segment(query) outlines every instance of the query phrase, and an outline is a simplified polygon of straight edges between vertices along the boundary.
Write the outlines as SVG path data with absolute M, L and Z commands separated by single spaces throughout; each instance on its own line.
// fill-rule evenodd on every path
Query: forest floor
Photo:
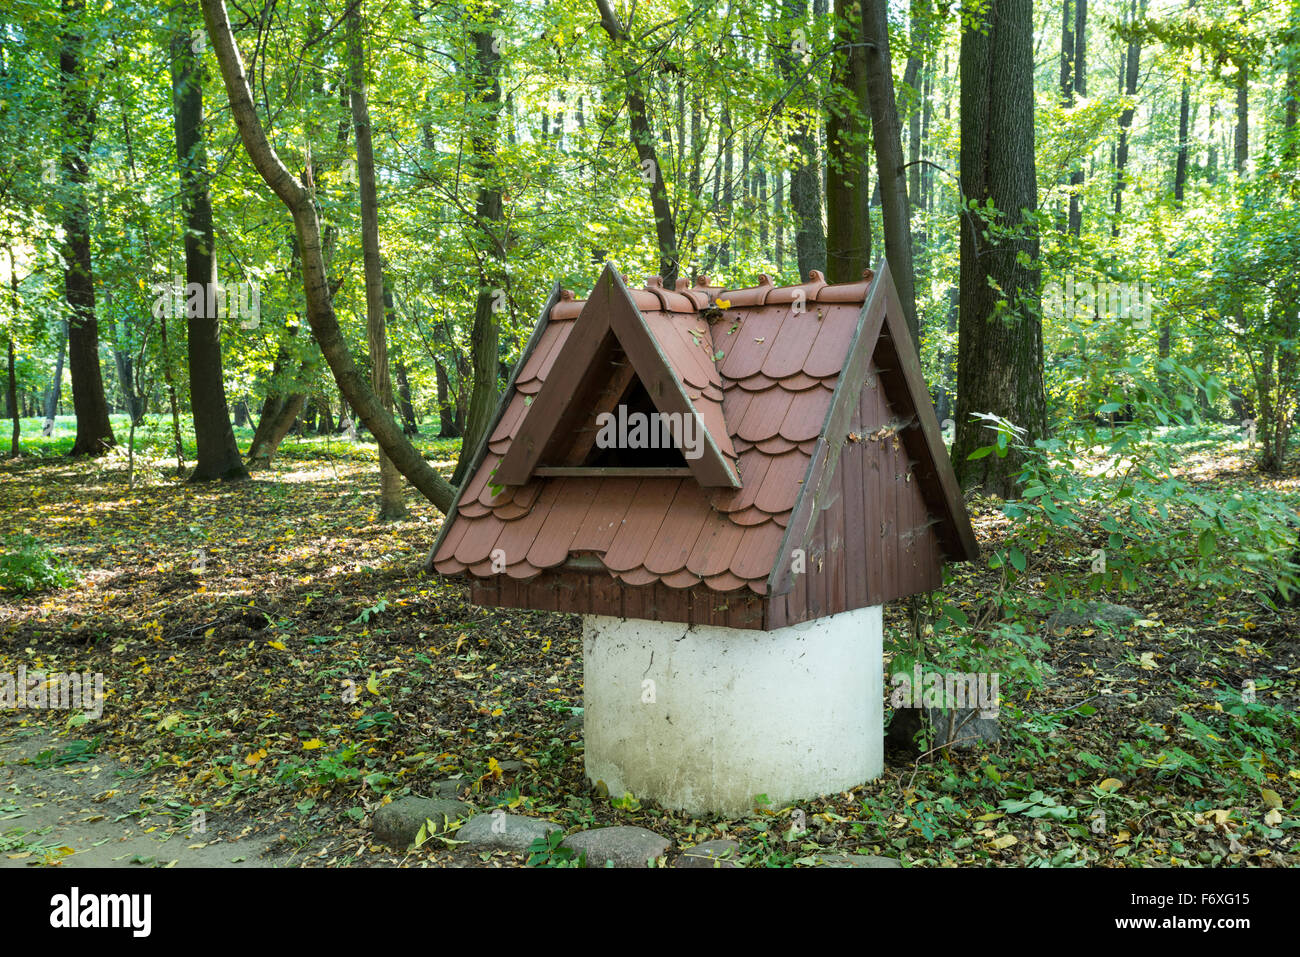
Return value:
M 581 638 L 577 616 L 470 606 L 465 586 L 425 575 L 421 567 L 441 521 L 434 508 L 411 494 L 406 521 L 374 523 L 374 447 L 335 441 L 286 443 L 274 468 L 245 483 L 191 486 L 149 469 L 129 489 L 124 460 L 79 461 L 39 454 L 0 464 L 0 535 L 33 534 L 78 572 L 74 585 L 25 597 L 0 594 L 0 671 L 103 673 L 106 698 L 101 716 L 50 710 L 0 710 L 0 863 L 25 866 L 87 863 L 297 866 L 517 866 L 524 859 L 508 852 L 472 853 L 439 838 L 405 854 L 374 845 L 369 822 L 379 804 L 408 793 L 433 795 L 437 782 L 460 776 L 479 810 L 502 806 L 574 829 L 601 824 L 639 824 L 686 846 L 722 836 L 738 841 L 748 866 L 805 866 L 826 852 L 885 855 L 912 865 L 1300 865 L 1300 720 L 1300 611 L 1271 609 L 1250 589 L 1215 595 L 1154 575 L 1135 591 L 1099 596 L 1134 607 L 1142 616 L 1127 625 L 1068 628 L 1049 635 L 1040 617 L 1022 623 L 1048 643 L 1035 662 L 1044 677 L 1038 685 L 1002 677 L 1002 742 L 979 750 L 924 754 L 890 749 L 883 777 L 847 792 L 791 807 L 761 807 L 742 820 L 701 819 L 593 791 L 583 778 Z M 1224 493 L 1262 481 L 1240 454 L 1219 449 L 1187 455 L 1184 478 Z M 1005 577 L 984 560 L 958 568 L 944 595 L 976 618 Z M 1073 556 L 1053 547 L 1031 555 L 1018 587 L 1033 591 L 1052 568 L 1079 567 L 1095 528 Z M 986 557 L 1010 529 L 995 502 L 976 499 L 970 507 Z M 886 607 L 886 643 L 912 628 L 907 602 Z M 1300 475 L 1275 479 L 1280 495 L 1300 492 Z M 1258 701 L 1242 707 L 1240 688 L 1258 678 Z M 426 443 L 444 458 L 455 448 Z

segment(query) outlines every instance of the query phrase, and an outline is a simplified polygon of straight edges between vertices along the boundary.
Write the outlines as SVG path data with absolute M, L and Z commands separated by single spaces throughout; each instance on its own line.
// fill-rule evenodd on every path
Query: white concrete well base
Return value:
M 583 616 L 585 771 L 591 782 L 603 781 L 613 797 L 628 792 L 674 809 L 739 817 L 751 811 L 756 796 L 765 793 L 774 805 L 847 790 L 883 772 L 883 684 L 881 608 L 872 606 L 769 632 L 601 616 Z

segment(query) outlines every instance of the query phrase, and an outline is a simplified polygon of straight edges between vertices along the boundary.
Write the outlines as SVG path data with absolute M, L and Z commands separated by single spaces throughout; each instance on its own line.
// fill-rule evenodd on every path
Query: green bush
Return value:
M 5 538 L 3 551 L 0 555 L 0 590 L 24 595 L 45 590 L 67 587 L 75 582 L 75 575 L 70 567 L 51 552 L 43 543 L 30 535 L 14 535 Z

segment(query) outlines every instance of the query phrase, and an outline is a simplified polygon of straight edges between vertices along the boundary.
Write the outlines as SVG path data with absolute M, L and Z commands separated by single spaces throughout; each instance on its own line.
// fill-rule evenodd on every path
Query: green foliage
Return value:
M 585 866 L 585 854 L 577 856 L 571 848 L 561 846 L 565 838 L 564 831 L 548 831 L 548 833 L 535 839 L 527 849 L 526 865 L 530 867 L 547 868 L 573 868 Z
M 31 535 L 20 534 L 5 537 L 3 551 L 0 555 L 0 589 L 20 595 L 68 587 L 76 582 L 76 574 L 72 568 L 37 539 Z

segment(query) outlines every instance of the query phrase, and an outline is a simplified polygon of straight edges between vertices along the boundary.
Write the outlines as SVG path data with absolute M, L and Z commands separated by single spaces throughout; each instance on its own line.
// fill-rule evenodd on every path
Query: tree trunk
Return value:
M 642 177 L 647 183 L 654 217 L 660 260 L 660 275 L 666 288 L 673 289 L 679 272 L 678 248 L 676 226 L 648 114 L 643 73 L 630 63 L 621 62 L 619 68 L 624 78 L 626 88 L 625 97 L 632 141 L 638 157 Z M 620 57 L 621 47 L 631 39 L 609 0 L 595 0 L 601 19 L 601 25 L 609 36 L 615 49 L 615 56 Z M 474 418 L 473 401 L 471 401 L 470 429 L 473 433 Z
M 1238 62 L 1238 71 L 1236 79 L 1236 114 L 1237 120 L 1234 135 L 1234 170 L 1239 177 L 1245 174 L 1249 153 L 1248 145 L 1249 113 L 1249 99 L 1248 90 L 1249 70 L 1244 58 Z
M 268 396 L 264 403 L 261 416 L 247 455 L 247 466 L 250 471 L 269 470 L 274 455 L 283 440 L 287 436 L 306 401 L 307 395 L 301 391 L 285 396 Z
M 378 401 L 391 416 L 393 406 L 388 356 L 383 268 L 379 244 L 378 205 L 370 118 L 367 99 L 366 63 L 361 17 L 361 0 L 348 9 L 346 30 L 350 73 L 350 97 L 358 166 L 368 342 L 371 366 L 371 386 Z M 400 475 L 382 448 L 379 452 L 380 493 L 379 520 L 391 520 L 406 516 Z
M 1087 21 L 1087 0 L 1075 0 L 1073 78 L 1073 91 L 1076 96 L 1086 96 L 1086 43 Z M 1082 216 L 1080 196 L 1085 179 L 1081 158 L 1076 163 L 1071 173 L 1070 182 L 1071 186 L 1068 217 L 1068 227 L 1070 235 L 1077 240 L 1081 234 Z
M 17 396 L 16 373 L 15 369 L 16 359 L 13 336 L 8 336 L 8 377 L 7 400 L 12 420 L 12 428 L 10 458 L 16 458 L 20 457 L 20 436 L 21 432 L 20 413 Z
M 910 213 L 901 130 L 894 89 L 888 39 L 887 0 L 862 0 L 862 19 L 867 47 L 866 58 L 875 151 L 881 196 L 885 254 L 914 343 L 919 347 L 920 333 L 916 311 Z
M 236 47 L 223 0 L 202 0 L 205 18 L 243 143 L 256 169 L 293 215 L 301 256 L 307 317 L 318 343 L 341 389 L 346 393 L 394 464 L 440 511 L 447 512 L 456 493 L 450 484 L 427 462 L 402 433 L 399 426 L 374 395 L 361 371 L 356 367 L 333 310 L 321 246 L 320 226 L 311 191 L 292 177 L 267 140 L 254 106 L 242 60 Z
M 396 379 L 398 390 L 398 407 L 404 430 L 411 437 L 419 434 L 419 422 L 413 406 L 412 390 L 410 384 L 406 365 L 400 354 L 400 350 L 394 349 Z
M 226 398 L 222 362 L 220 315 L 216 306 L 215 242 L 209 189 L 206 150 L 203 133 L 202 66 L 189 31 L 182 29 L 171 41 L 171 70 L 176 143 L 185 234 L 184 239 L 187 287 L 191 293 L 186 303 L 187 349 L 191 403 L 198 458 L 188 481 L 241 480 L 249 477 L 234 436 Z M 197 287 L 206 295 L 191 295 Z
M 489 427 L 498 403 L 499 347 L 499 325 L 497 314 L 504 304 L 505 289 L 501 288 L 503 252 L 501 243 L 489 235 L 491 249 L 488 256 L 480 258 L 480 288 L 476 301 L 471 336 L 472 381 L 467 423 L 452 483 L 461 483 Z M 475 51 L 475 88 L 478 101 L 487 106 L 484 125 L 474 138 L 474 163 L 480 182 L 476 211 L 478 223 L 499 225 L 503 219 L 502 197 L 495 163 L 497 114 L 500 101 L 499 56 L 493 50 L 492 33 L 477 29 L 472 35 Z M 629 92 L 629 110 L 634 111 L 633 94 Z M 646 147 L 653 153 L 653 141 L 647 140 Z M 643 131 L 649 137 L 648 124 Z M 656 164 L 656 180 L 660 179 Z
M 462 433 L 457 420 L 456 411 L 449 393 L 449 383 L 445 367 L 441 361 L 435 359 L 435 368 L 437 383 L 437 389 L 440 426 L 438 437 L 443 438 L 450 438 L 459 437 Z
M 1112 222 L 1112 237 L 1119 237 L 1123 194 L 1126 184 L 1126 172 L 1129 150 L 1129 133 L 1135 113 L 1134 107 L 1128 105 L 1123 111 L 1119 120 L 1120 129 L 1115 163 L 1114 218 Z M 1131 0 L 1128 29 L 1132 32 L 1125 52 L 1124 93 L 1130 99 L 1135 97 L 1139 73 L 1141 48 L 1140 38 L 1136 28 L 1139 15 L 1137 0 Z M 1144 3 L 1142 13 L 1146 12 Z
M 11 326 L 8 338 L 8 372 L 7 403 L 8 411 L 12 418 L 12 430 L 10 458 L 20 457 L 20 443 L 21 427 L 16 378 L 16 355 L 13 335 L 19 324 L 20 304 L 20 281 L 18 276 L 16 259 L 12 243 L 7 249 L 10 266 L 10 304 Z
M 988 222 L 972 207 L 960 216 L 960 302 L 956 436 L 952 457 L 962 483 L 982 485 L 986 493 L 1011 497 L 1021 460 L 1014 450 L 1004 457 L 992 454 L 971 462 L 969 455 L 980 447 L 994 444 L 995 437 L 976 414 L 996 414 L 1024 430 L 1026 444 L 1045 436 L 1047 430 L 1037 266 L 1039 243 L 1031 218 L 1037 203 L 1034 139 L 1033 39 L 1032 0 L 991 0 L 986 10 L 962 29 L 960 50 L 961 188 L 965 201 L 982 209 L 990 201 L 998 211 L 996 224 Z
M 807 279 L 813 270 L 825 271 L 827 258 L 826 235 L 823 228 L 820 197 L 822 192 L 817 157 L 817 137 L 811 115 L 801 110 L 794 118 L 790 142 L 798 161 L 790 176 L 790 202 L 795 223 L 795 244 L 800 278 Z M 788 92 L 804 81 L 806 68 L 795 55 L 791 38 L 787 37 L 783 39 L 784 49 L 776 60 Z M 801 24 L 807 23 L 808 0 L 784 0 L 782 11 L 785 19 Z
M 52 377 L 51 386 L 44 403 L 44 419 L 42 434 L 47 437 L 52 434 L 54 422 L 58 412 L 61 399 L 62 382 L 68 339 L 68 324 L 63 320 L 60 324 L 60 333 L 54 373 Z
M 871 261 L 870 176 L 868 157 L 870 133 L 866 38 L 859 0 L 835 0 L 834 55 L 832 61 L 830 88 L 827 99 L 826 274 L 828 283 L 858 282 Z
M 84 0 L 62 0 L 63 30 L 61 37 L 60 70 L 64 133 L 70 142 L 63 148 L 62 165 L 65 178 L 66 200 L 64 206 L 65 251 L 65 293 L 69 308 L 68 359 L 78 431 L 70 454 L 98 456 L 116 443 L 110 422 L 99 358 L 99 339 L 91 258 L 91 240 L 87 185 L 89 178 L 89 155 L 94 134 L 95 112 L 90 101 L 90 84 L 81 61 L 85 41 L 79 21 L 84 10 Z

